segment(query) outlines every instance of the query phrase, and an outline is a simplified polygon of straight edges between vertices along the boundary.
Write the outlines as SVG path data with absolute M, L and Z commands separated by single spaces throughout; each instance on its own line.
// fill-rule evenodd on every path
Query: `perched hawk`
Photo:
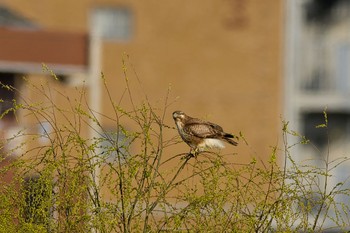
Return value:
M 218 148 L 220 149 L 225 147 L 223 141 L 231 144 L 235 146 L 237 145 L 237 142 L 233 141 L 234 135 L 224 132 L 221 126 L 213 123 L 190 117 L 181 111 L 174 111 L 173 114 L 173 118 L 177 127 L 179 133 L 182 139 L 196 152 L 202 151 L 206 148 Z

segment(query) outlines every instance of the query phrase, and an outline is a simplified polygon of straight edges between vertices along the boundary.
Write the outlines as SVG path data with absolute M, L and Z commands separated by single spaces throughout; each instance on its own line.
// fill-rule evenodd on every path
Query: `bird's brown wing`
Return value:
M 221 136 L 222 134 L 222 128 L 218 125 L 208 122 L 191 122 L 193 123 L 189 123 L 185 124 L 184 129 L 184 131 L 188 134 L 201 138 L 217 138 Z

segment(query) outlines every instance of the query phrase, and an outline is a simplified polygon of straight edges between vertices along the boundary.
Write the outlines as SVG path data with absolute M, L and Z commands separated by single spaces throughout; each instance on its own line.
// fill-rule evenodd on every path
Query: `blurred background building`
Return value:
M 331 155 L 345 156 L 349 143 L 350 128 L 349 121 L 350 104 L 349 100 L 350 94 L 349 58 L 350 34 L 349 20 L 350 16 L 350 2 L 345 0 L 333 1 L 305 0 L 303 1 L 289 1 L 289 10 L 287 20 L 287 36 L 285 88 L 286 92 L 285 101 L 285 107 L 288 119 L 293 123 L 293 127 L 307 137 L 320 151 L 319 156 L 325 156 L 328 146 L 334 146 Z M 325 122 L 323 112 L 327 106 L 329 129 L 318 129 L 314 127 Z M 305 159 L 302 154 L 300 160 Z
M 227 149 L 248 155 L 236 159 L 241 162 L 250 161 L 253 155 L 263 160 L 270 155 L 271 147 L 279 142 L 280 117 L 283 110 L 282 61 L 283 35 L 283 1 L 250 1 L 238 0 L 175 2 L 171 1 L 155 2 L 125 1 L 121 0 L 67 1 L 35 2 L 4 0 L 1 4 L 1 30 L 0 38 L 2 46 L 0 57 L 1 80 L 15 85 L 19 89 L 24 88 L 19 77 L 24 76 L 31 80 L 48 80 L 48 73 L 43 72 L 41 66 L 43 62 L 57 74 L 62 81 L 60 88 L 70 94 L 72 89 L 87 84 L 90 88 L 90 106 L 106 115 L 112 115 L 113 109 L 106 102 L 107 95 L 102 89 L 99 77 L 102 70 L 105 75 L 109 88 L 113 89 L 114 99 L 118 99 L 124 89 L 122 61 L 124 54 L 128 54 L 142 83 L 143 92 L 149 93 L 150 100 L 155 102 L 165 97 L 169 84 L 172 86 L 172 98 L 181 97 L 168 111 L 167 125 L 174 125 L 171 114 L 175 110 L 182 110 L 193 116 L 220 123 L 226 130 L 234 133 L 243 132 L 250 145 Z M 174 150 L 178 152 L 188 151 L 187 145 L 176 145 Z M 168 138 L 178 133 L 174 130 L 166 133 Z M 104 127 L 113 129 L 114 125 L 106 121 Z M 19 124 L 34 124 L 21 118 Z M 14 96 L 8 96 L 9 101 Z
M 284 81 L 285 85 L 284 100 L 284 106 L 286 117 L 290 122 L 292 128 L 310 140 L 311 144 L 296 147 L 293 154 L 293 158 L 300 162 L 323 168 L 329 163 L 330 175 L 329 191 L 338 184 L 344 182 L 344 188 L 350 188 L 349 177 L 350 162 L 346 161 L 342 163 L 349 156 L 350 142 L 350 0 L 337 0 L 333 1 L 323 0 L 291 0 L 286 2 L 286 28 L 285 69 Z M 340 195 L 336 198 L 339 203 L 350 203 L 349 197 Z M 327 111 L 328 128 L 317 128 L 316 126 L 326 123 L 323 111 Z M 324 182 L 321 177 L 319 182 Z
M 340 140 L 349 141 L 349 110 L 350 105 L 349 98 L 350 94 L 349 63 L 350 34 L 349 21 L 350 14 L 349 1 L 343 0 L 336 1 L 316 0 L 300 0 L 298 1 L 289 1 L 289 5 L 287 15 L 286 41 L 287 41 L 286 51 L 285 88 L 285 103 L 284 107 L 287 113 L 287 118 L 294 124 L 293 128 L 297 130 L 311 140 L 316 146 L 322 150 L 327 146 L 327 138 L 325 134 L 325 130 L 316 129 L 314 126 L 324 123 L 323 112 L 326 106 L 330 124 L 329 131 L 331 138 L 335 140 Z

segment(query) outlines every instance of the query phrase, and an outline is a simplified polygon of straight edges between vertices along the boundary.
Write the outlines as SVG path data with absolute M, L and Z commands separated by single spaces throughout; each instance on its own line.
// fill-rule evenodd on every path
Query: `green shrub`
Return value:
M 299 144 L 289 145 L 288 140 L 290 136 L 300 138 L 300 145 L 309 141 L 288 129 L 288 123 L 283 122 L 282 133 L 284 141 L 281 147 L 273 147 L 269 161 L 260 161 L 253 159 L 249 164 L 233 164 L 228 157 L 245 155 L 222 154 L 214 152 L 204 152 L 192 159 L 187 153 L 177 154 L 172 153 L 172 147 L 180 141 L 179 137 L 168 139 L 164 138 L 164 131 L 174 128 L 164 123 L 165 118 L 169 116 L 169 89 L 162 105 L 156 106 L 148 100 L 147 95 L 138 105 L 134 100 L 133 91 L 129 84 L 126 68 L 125 71 L 126 91 L 122 98 L 128 98 L 130 105 L 124 106 L 121 100 L 114 101 L 106 84 L 104 88 L 108 94 L 114 116 L 104 116 L 91 110 L 86 100 L 87 94 L 85 89 L 77 90 L 78 95 L 72 99 L 54 87 L 58 81 L 53 73 L 54 79 L 43 85 L 26 82 L 26 87 L 39 96 L 40 101 L 31 101 L 19 91 L 20 101 L 13 101 L 12 107 L 5 112 L 2 117 L 11 112 L 20 113 L 38 122 L 48 122 L 53 131 L 42 134 L 34 133 L 29 130 L 23 130 L 14 137 L 6 139 L 5 143 L 20 137 L 25 139 L 23 144 L 19 144 L 10 151 L 2 150 L 1 160 L 9 159 L 14 151 L 20 150 L 22 154 L 0 169 L 0 177 L 12 174 L 11 182 L 1 181 L 0 196 L 0 232 L 87 232 L 94 230 L 101 232 L 157 232 L 164 231 L 217 232 L 305 232 L 322 231 L 330 228 L 324 224 L 329 220 L 333 226 L 343 231 L 349 224 L 349 203 L 337 203 L 336 196 L 350 194 L 342 182 L 329 189 L 327 181 L 331 170 L 347 159 L 340 160 L 336 165 L 327 159 L 324 168 L 299 164 L 293 158 L 291 148 Z M 104 128 L 101 120 L 103 116 L 117 125 L 114 131 Z M 58 104 L 51 96 L 61 96 L 65 102 Z M 95 130 L 96 136 L 90 138 L 85 129 Z M 36 143 L 42 138 L 46 139 L 43 146 Z M 327 116 L 325 112 L 325 124 L 320 126 L 327 128 Z M 240 139 L 243 144 L 247 143 L 241 133 Z M 277 158 L 283 158 L 284 163 L 280 164 Z M 132 126 L 132 130 L 126 128 L 127 124 Z M 106 81 L 102 75 L 101 80 Z

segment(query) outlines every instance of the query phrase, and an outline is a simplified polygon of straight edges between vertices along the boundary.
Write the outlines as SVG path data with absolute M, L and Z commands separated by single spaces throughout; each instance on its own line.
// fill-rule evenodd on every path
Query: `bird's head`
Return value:
M 181 121 L 185 119 L 187 117 L 185 113 L 181 111 L 176 111 L 174 112 L 173 113 L 173 119 L 176 121 Z

